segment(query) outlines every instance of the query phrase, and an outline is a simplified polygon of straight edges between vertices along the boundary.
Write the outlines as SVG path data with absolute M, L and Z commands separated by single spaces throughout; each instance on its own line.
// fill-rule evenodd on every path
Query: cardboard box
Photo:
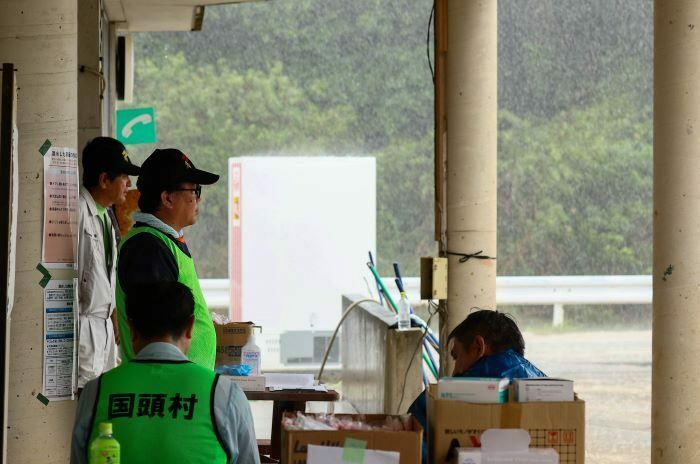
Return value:
M 265 376 L 261 375 L 241 376 L 235 376 L 225 375 L 225 377 L 231 380 L 235 383 L 244 391 L 265 391 L 266 385 L 266 381 Z
M 545 378 L 538 378 L 514 379 L 515 400 L 521 402 L 546 401 L 574 401 L 573 381 L 562 379 L 543 377 Z
M 508 395 L 508 387 L 510 382 L 508 378 L 480 378 L 458 377 L 447 377 L 438 380 L 438 397 L 442 399 L 464 401 L 476 403 L 503 403 L 507 401 Z
M 216 358 L 215 365 L 232 365 L 241 364 L 241 349 L 246 343 L 252 332 L 253 322 L 234 322 L 225 324 L 214 324 L 217 342 L 216 343 Z
M 414 430 L 401 432 L 349 430 L 315 431 L 292 430 L 282 427 L 282 464 L 306 464 L 308 445 L 316 445 L 338 447 L 344 447 L 345 440 L 349 438 L 366 442 L 366 449 L 400 452 L 400 464 L 421 464 L 422 428 L 415 418 L 411 418 Z M 369 414 L 361 416 L 366 422 L 371 423 L 383 424 L 387 416 L 383 414 Z M 336 417 L 350 417 L 357 420 L 361 415 L 340 415 Z M 285 413 L 285 417 L 294 417 L 289 413 Z
M 488 428 L 519 428 L 527 430 L 531 439 L 530 446 L 537 448 L 552 448 L 559 453 L 561 464 L 585 464 L 585 402 L 578 400 L 571 402 L 541 402 L 525 403 L 511 402 L 500 404 L 480 404 L 438 399 L 436 385 L 431 385 L 428 395 L 429 442 L 431 463 L 443 463 L 452 444 L 458 447 L 480 447 L 482 433 Z
M 460 448 L 458 456 L 458 464 L 559 464 L 559 458 L 557 452 L 551 448 L 542 449 L 529 447 L 530 441 L 529 433 L 522 429 L 488 429 L 482 434 L 481 441 L 482 448 Z

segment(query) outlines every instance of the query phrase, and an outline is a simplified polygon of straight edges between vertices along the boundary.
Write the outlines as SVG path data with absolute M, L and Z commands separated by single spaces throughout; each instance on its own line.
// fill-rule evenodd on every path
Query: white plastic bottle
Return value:
M 398 314 L 398 330 L 406 330 L 410 329 L 411 325 L 410 312 L 410 304 L 407 297 L 405 292 L 400 292 L 401 298 L 397 304 Z
M 246 344 L 241 348 L 241 364 L 246 365 L 250 367 L 250 375 L 260 375 L 261 371 L 261 351 L 255 340 L 255 327 L 253 327 L 249 338 Z

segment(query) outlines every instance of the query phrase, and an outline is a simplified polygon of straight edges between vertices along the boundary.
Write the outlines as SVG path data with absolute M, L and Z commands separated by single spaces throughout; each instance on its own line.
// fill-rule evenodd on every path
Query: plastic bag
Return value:
M 220 374 L 226 375 L 237 376 L 250 376 L 251 370 L 250 365 L 222 365 L 215 368 L 215 371 Z

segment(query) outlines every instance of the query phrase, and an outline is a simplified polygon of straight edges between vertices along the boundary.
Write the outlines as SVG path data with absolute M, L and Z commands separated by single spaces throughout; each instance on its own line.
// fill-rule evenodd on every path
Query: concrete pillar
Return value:
M 470 1 L 447 0 L 447 44 L 446 67 L 447 170 L 446 177 L 447 252 L 471 254 L 481 251 L 484 256 L 496 257 L 497 198 L 497 0 Z M 470 259 L 463 263 L 459 262 L 460 257 L 450 254 L 448 266 L 448 292 L 447 317 L 441 320 L 441 339 L 463 320 L 473 307 L 496 309 L 496 261 L 489 259 Z M 443 344 L 440 363 L 448 374 L 452 372 L 452 360 Z
M 700 412 L 700 380 L 694 368 L 700 356 L 700 313 L 696 310 L 700 305 L 700 215 L 700 109 L 700 3 L 695 0 L 656 0 L 654 11 L 654 170 L 653 291 L 652 400 L 652 464 L 697 462 L 700 455 L 700 444 L 697 439 L 697 417 Z
M 77 0 L 0 0 L 0 62 L 12 62 L 17 69 L 18 103 L 17 119 L 19 136 L 19 170 L 18 235 L 16 255 L 16 282 L 14 307 L 9 325 L 10 334 L 7 448 L 7 463 L 68 463 L 71 432 L 75 407 L 74 401 L 53 402 L 45 406 L 36 397 L 42 387 L 43 292 L 38 282 L 42 276 L 34 268 L 40 260 L 42 237 L 42 196 L 43 162 L 38 150 L 47 138 L 58 146 L 77 147 Z

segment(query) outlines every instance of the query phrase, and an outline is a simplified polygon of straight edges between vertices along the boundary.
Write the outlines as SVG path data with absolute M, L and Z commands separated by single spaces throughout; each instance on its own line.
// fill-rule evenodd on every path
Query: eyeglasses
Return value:
M 197 185 L 195 188 L 187 189 L 174 189 L 171 191 L 189 191 L 194 192 L 197 199 L 200 199 L 201 197 L 202 186 L 201 185 Z

